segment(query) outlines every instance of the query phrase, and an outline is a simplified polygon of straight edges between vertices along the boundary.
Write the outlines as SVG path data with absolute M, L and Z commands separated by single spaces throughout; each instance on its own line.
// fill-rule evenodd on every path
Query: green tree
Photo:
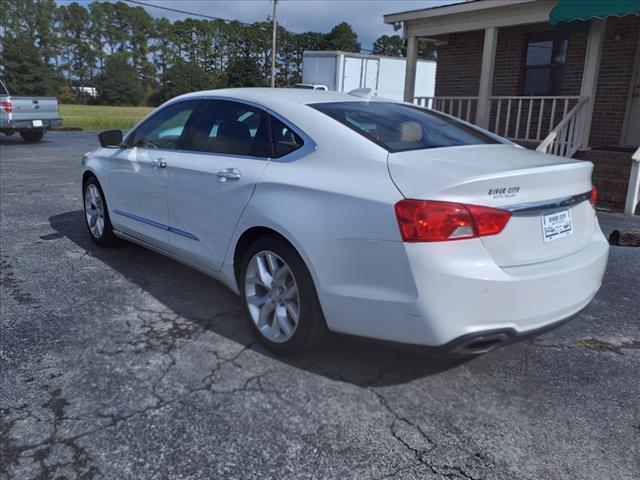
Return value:
M 324 39 L 328 49 L 359 53 L 361 51 L 361 47 L 357 35 L 349 23 L 343 22 L 332 28 L 330 32 L 324 36 Z
M 54 0 L 39 0 L 33 3 L 34 21 L 33 28 L 37 46 L 43 63 L 48 64 L 58 56 L 58 41 L 55 29 L 55 17 L 56 5 Z
M 436 49 L 434 43 L 430 42 L 425 39 L 419 39 L 418 46 L 418 58 L 428 60 L 436 60 Z
M 39 51 L 29 36 L 23 33 L 13 36 L 5 31 L 4 41 L 11 45 L 11 48 L 4 48 L 0 54 L 0 63 L 3 69 L 3 79 L 10 93 L 17 95 L 56 95 L 61 83 L 52 65 L 43 62 L 39 55 Z
M 142 82 L 146 92 L 149 93 L 155 82 L 156 71 L 149 61 L 150 50 L 148 40 L 152 32 L 153 22 L 152 18 L 143 7 L 138 7 L 132 8 L 128 7 L 125 11 L 128 35 L 128 49 L 132 64 Z
M 405 55 L 405 48 L 403 40 L 400 36 L 396 35 L 391 36 L 387 35 L 382 35 L 373 43 L 373 54 L 378 55 L 401 57 Z
M 100 72 L 104 72 L 104 66 L 107 55 L 105 45 L 107 40 L 106 33 L 112 18 L 112 4 L 105 2 L 94 2 L 89 5 L 91 28 L 88 33 L 90 44 L 96 58 Z
M 228 62 L 226 69 L 226 86 L 231 88 L 238 87 L 259 87 L 266 86 L 267 82 L 260 65 L 257 60 L 250 57 L 237 57 Z
M 55 3 L 51 0 L 4 0 L 2 4 L 2 15 L 0 15 L 0 32 L 2 36 L 0 43 L 0 72 L 3 76 L 10 90 L 17 94 L 40 95 L 55 95 L 61 82 L 51 61 L 57 58 L 56 33 L 52 20 L 55 10 Z
M 91 46 L 91 40 L 88 33 L 91 29 L 88 10 L 76 2 L 72 2 L 68 6 L 62 5 L 57 9 L 57 14 L 60 24 L 62 52 L 66 62 L 65 67 L 67 71 L 67 79 L 70 83 L 73 79 L 79 79 L 82 85 L 86 79 L 92 79 L 95 66 L 95 53 Z
M 154 103 L 161 103 L 179 95 L 190 92 L 217 88 L 220 83 L 220 79 L 215 75 L 207 72 L 194 62 L 189 62 L 179 59 L 164 73 L 158 95 L 154 96 Z
M 159 18 L 154 21 L 152 43 L 150 47 L 152 53 L 152 57 L 158 71 L 158 75 L 162 77 L 173 62 L 177 54 L 173 40 L 173 25 L 167 18 Z
M 266 85 L 271 72 L 271 25 L 268 21 L 245 24 L 235 21 L 188 19 L 172 22 L 165 18 L 153 19 L 143 7 L 129 5 L 123 1 L 65 2 L 54 0 L 2 0 L 0 56 L 33 72 L 24 78 L 41 78 L 47 91 L 63 77 L 67 80 L 66 97 L 76 86 L 93 85 L 96 74 L 100 74 L 104 92 L 109 91 L 107 63 L 126 66 L 127 82 L 132 82 L 134 95 L 125 101 L 132 104 L 139 101 L 137 85 L 142 84 L 145 99 L 152 93 L 170 95 L 174 90 L 164 84 L 181 84 L 176 65 L 195 75 L 194 81 L 183 88 L 191 90 L 227 81 L 231 86 Z M 354 52 L 361 51 L 358 39 L 350 24 L 342 22 L 325 34 L 314 32 L 294 34 L 279 25 L 276 64 L 276 85 L 283 86 L 301 81 L 303 51 L 308 50 L 337 49 Z M 379 51 L 388 54 L 398 49 L 393 36 L 387 43 L 380 40 Z M 426 44 L 420 54 L 433 55 Z M 100 99 L 116 98 L 115 94 L 105 93 Z M 130 77 L 131 68 L 135 71 L 137 82 Z M 211 77 L 204 82 L 201 70 Z M 0 71 L 7 70 L 7 66 L 0 65 Z M 9 44 L 13 52 L 6 52 Z M 26 87 L 30 80 L 21 83 Z M 39 88 L 32 85 L 27 90 Z
M 107 48 L 110 56 L 118 51 L 124 51 L 123 45 L 126 41 L 127 35 L 126 27 L 123 16 L 129 7 L 120 1 L 116 4 L 109 2 L 93 2 L 101 5 L 99 15 L 105 17 L 96 20 L 96 27 L 102 30 L 101 35 L 104 41 L 103 45 Z
M 121 53 L 117 53 L 109 57 L 105 64 L 104 72 L 97 77 L 95 83 L 98 95 L 98 102 L 111 105 L 139 105 L 142 101 L 144 97 L 144 90 L 140 80 L 136 71 L 129 63 L 125 54 Z
M 108 36 L 115 49 L 114 51 L 121 52 L 126 52 L 128 48 L 128 41 L 132 34 L 130 26 L 129 11 L 132 9 L 126 3 L 119 1 L 112 5 L 111 24 L 110 28 L 108 32 Z
M 318 32 L 306 32 L 299 34 L 290 34 L 292 47 L 291 59 L 292 65 L 289 80 L 287 84 L 298 83 L 302 81 L 302 69 L 303 55 L 304 51 L 315 51 L 322 50 L 325 43 L 323 39 L 324 35 Z

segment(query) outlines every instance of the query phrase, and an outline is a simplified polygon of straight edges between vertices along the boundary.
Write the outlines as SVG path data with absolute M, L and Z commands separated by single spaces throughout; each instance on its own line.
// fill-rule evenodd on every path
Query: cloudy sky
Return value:
M 363 47 L 370 49 L 376 38 L 383 34 L 393 34 L 393 28 L 383 23 L 383 14 L 435 6 L 462 0 L 278 0 L 278 13 L 279 23 L 292 32 L 314 31 L 327 32 L 336 24 L 342 21 L 350 23 L 356 31 Z M 191 12 L 247 22 L 261 21 L 271 15 L 272 3 L 268 0 L 238 0 L 234 1 L 214 0 L 142 0 L 146 3 L 179 9 Z M 144 7 L 152 16 L 164 16 L 171 19 L 181 19 L 187 16 L 154 8 Z M 81 0 L 81 4 L 89 4 L 90 0 Z M 70 3 L 65 0 L 58 0 L 58 3 Z

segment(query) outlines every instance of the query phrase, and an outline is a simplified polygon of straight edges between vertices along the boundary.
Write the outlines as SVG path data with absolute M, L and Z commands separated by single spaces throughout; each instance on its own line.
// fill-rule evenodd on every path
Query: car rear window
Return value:
M 384 102 L 328 102 L 309 105 L 312 107 L 342 123 L 391 152 L 395 152 L 455 146 L 501 143 L 499 141 L 447 116 L 421 108 L 398 103 Z

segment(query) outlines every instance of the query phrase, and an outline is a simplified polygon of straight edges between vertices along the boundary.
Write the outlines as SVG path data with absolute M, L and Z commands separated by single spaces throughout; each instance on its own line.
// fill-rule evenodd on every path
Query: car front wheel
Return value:
M 110 220 L 104 194 L 96 178 L 92 176 L 88 178 L 84 185 L 83 195 L 84 205 L 85 222 L 92 239 L 95 243 L 101 246 L 112 246 L 116 245 L 120 242 L 119 238 L 115 236 Z
M 311 276 L 301 257 L 288 243 L 274 236 L 261 238 L 253 243 L 244 254 L 240 268 L 240 288 L 252 329 L 261 343 L 274 353 L 288 356 L 310 350 L 325 338 L 327 331 L 326 326 Z

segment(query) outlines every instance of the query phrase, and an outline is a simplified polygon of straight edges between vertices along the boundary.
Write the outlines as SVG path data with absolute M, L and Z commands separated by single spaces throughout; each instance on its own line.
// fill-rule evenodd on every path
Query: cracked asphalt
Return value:
M 129 243 L 114 249 L 100 249 L 91 242 L 82 221 L 79 170 L 81 154 L 98 146 L 95 133 L 48 133 L 41 144 L 26 145 L 17 137 L 0 137 L 1 215 L 0 478 L 23 479 L 235 479 L 332 478 L 509 479 L 636 479 L 640 477 L 640 248 L 612 247 L 604 285 L 592 304 L 571 322 L 543 336 L 464 362 L 430 358 L 337 336 L 317 352 L 292 360 L 277 359 L 256 344 L 242 315 L 239 300 L 221 284 L 189 268 Z M 601 213 L 602 228 L 640 228 L 640 219 Z

